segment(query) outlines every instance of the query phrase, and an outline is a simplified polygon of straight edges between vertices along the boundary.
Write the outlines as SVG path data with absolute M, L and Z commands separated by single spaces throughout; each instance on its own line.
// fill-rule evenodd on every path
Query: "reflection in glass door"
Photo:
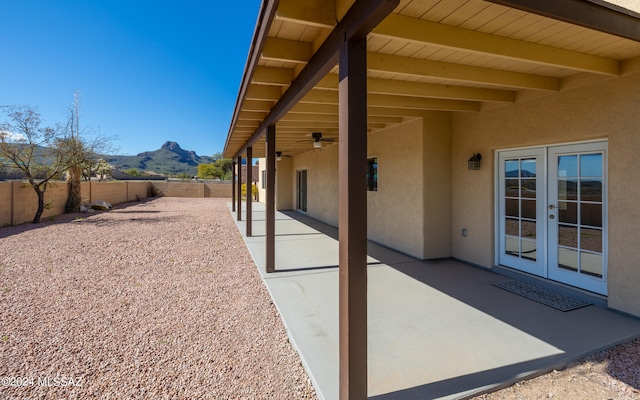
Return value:
M 526 272 L 542 276 L 546 276 L 545 265 L 544 220 L 539 224 L 539 217 L 544 215 L 545 188 L 544 183 L 544 152 L 540 149 L 527 149 L 514 151 L 501 152 L 499 156 L 499 172 L 500 176 L 499 197 L 499 214 L 500 218 L 499 237 L 500 264 L 519 269 Z
M 606 143 L 591 143 L 580 145 L 561 146 L 550 148 L 549 153 L 550 160 L 549 175 L 550 184 L 548 205 L 549 253 L 549 278 L 603 294 L 607 293 L 606 276 L 606 167 Z

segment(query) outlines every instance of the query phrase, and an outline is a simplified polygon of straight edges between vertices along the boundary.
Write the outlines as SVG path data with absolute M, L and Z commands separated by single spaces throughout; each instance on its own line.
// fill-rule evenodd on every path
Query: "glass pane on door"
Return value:
M 536 191 L 536 158 L 524 158 L 515 160 L 506 160 L 504 165 L 505 177 L 505 207 L 504 211 L 505 219 L 505 239 L 507 254 L 536 261 L 536 220 L 537 216 L 535 195 Z M 522 240 L 524 239 L 535 239 L 533 240 Z
M 558 202 L 558 266 L 563 269 L 598 277 L 603 277 L 602 251 L 603 207 L 602 185 L 603 179 L 603 153 L 588 153 L 586 154 L 577 154 L 561 155 L 557 157 L 557 164 L 558 200 L 563 200 Z

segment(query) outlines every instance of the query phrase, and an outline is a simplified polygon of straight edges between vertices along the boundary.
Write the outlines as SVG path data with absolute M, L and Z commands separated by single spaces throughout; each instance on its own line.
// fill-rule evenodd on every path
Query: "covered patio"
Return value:
M 369 241 L 367 262 L 368 286 L 368 396 L 373 399 L 442 398 L 462 398 L 499 388 L 563 366 L 583 356 L 640 335 L 640 321 L 594 305 L 566 312 L 562 312 L 492 286 L 496 282 L 507 281 L 511 278 L 453 260 L 420 261 Z M 277 212 L 275 216 L 275 272 L 267 274 L 265 270 L 265 211 L 263 203 L 252 203 L 252 236 L 246 237 L 246 222 L 237 222 L 238 229 L 243 236 L 286 327 L 292 343 L 297 350 L 320 398 L 335 399 L 339 397 L 338 258 L 337 229 L 296 212 Z
M 593 306 L 567 314 L 584 316 L 547 321 L 538 314 L 548 312 L 485 284 L 498 276 L 451 261 L 415 261 L 457 259 L 487 268 L 505 266 L 596 293 L 613 309 L 640 316 L 634 235 L 637 198 L 635 166 L 636 122 L 637 89 L 640 84 L 640 14 L 625 7 L 630 1 L 572 0 L 263 0 L 223 153 L 239 165 L 252 165 L 260 157 L 262 205 L 242 202 L 240 179 L 234 189 L 232 209 L 262 272 L 275 298 L 296 298 L 285 288 L 299 290 L 294 317 L 282 312 L 290 327 L 307 324 L 303 336 L 322 338 L 326 346 L 309 345 L 329 362 L 315 368 L 301 340 L 300 349 L 316 383 L 327 398 L 357 399 L 407 390 L 431 389 L 434 396 L 455 391 L 454 397 L 494 381 L 501 382 L 580 355 L 637 333 L 597 333 L 615 322 L 597 321 L 600 315 L 615 315 Z M 339 228 L 338 244 L 285 218 L 275 211 L 294 209 Z M 595 169 L 551 169 L 563 159 L 598 160 Z M 416 258 L 380 250 L 382 256 L 372 254 L 369 238 Z M 464 370 L 432 367 L 439 359 L 451 359 Z M 516 162 L 520 165 L 536 164 L 535 170 L 501 168 Z M 473 358 L 477 348 L 487 349 L 487 357 Z M 557 234 L 567 227 L 571 240 Z M 583 259 L 599 268 L 582 268 Z M 462 336 L 449 341 L 454 330 Z M 510 191 L 516 186 L 519 198 Z

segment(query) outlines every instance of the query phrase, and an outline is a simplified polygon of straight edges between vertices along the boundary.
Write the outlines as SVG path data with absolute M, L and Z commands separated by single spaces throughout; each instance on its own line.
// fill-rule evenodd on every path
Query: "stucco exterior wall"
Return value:
M 475 114 L 458 114 L 453 117 L 452 160 L 453 200 L 452 244 L 454 257 L 488 267 L 494 266 L 495 171 L 495 150 L 599 139 L 609 139 L 608 192 L 609 248 L 608 273 L 609 307 L 640 316 L 640 298 L 637 291 L 640 286 L 640 269 L 636 266 L 640 257 L 640 248 L 637 244 L 636 226 L 640 219 L 640 210 L 637 205 L 640 200 L 640 175 L 636 173 L 637 165 L 635 159 L 640 145 L 638 104 L 640 104 L 640 73 L 621 78 L 606 81 L 591 86 Z M 480 171 L 468 171 L 466 161 L 475 152 L 482 153 L 482 165 Z M 461 228 L 468 228 L 468 237 L 461 237 Z
M 281 161 L 276 162 L 276 210 L 294 210 L 294 203 L 293 199 L 295 186 L 291 178 L 293 174 L 293 162 L 291 157 L 282 157 Z
M 369 239 L 418 258 L 435 258 L 432 254 L 424 254 L 424 233 L 423 150 L 421 145 L 423 141 L 422 119 L 416 119 L 411 121 L 370 134 L 368 140 L 368 157 L 378 157 L 378 191 L 367 192 L 368 204 L 368 235 Z
M 424 258 L 430 259 L 451 257 L 451 220 L 452 216 L 451 197 L 452 184 L 451 175 L 451 114 L 443 112 L 425 113 L 422 119 L 423 138 L 422 163 L 424 179 L 423 192 L 423 198 L 424 220 L 423 224 L 424 238 Z
M 292 172 L 289 179 L 293 188 L 291 199 L 294 210 L 297 206 L 297 171 L 302 170 L 307 170 L 307 214 L 312 217 L 334 226 L 338 226 L 338 147 L 336 144 L 326 145 L 312 152 L 303 153 L 292 158 Z
M 368 157 L 378 157 L 378 192 L 368 192 L 368 239 L 381 243 L 418 258 L 435 258 L 432 254 L 425 255 L 424 248 L 423 163 L 423 150 L 422 146 L 423 126 L 420 118 L 373 133 L 368 136 Z M 307 215 L 334 226 L 338 226 L 338 145 L 325 145 L 322 149 L 298 155 L 292 158 L 292 166 L 289 181 L 292 187 L 290 198 L 293 206 L 297 205 L 297 171 L 307 169 Z M 449 242 L 451 236 L 445 235 L 444 241 Z

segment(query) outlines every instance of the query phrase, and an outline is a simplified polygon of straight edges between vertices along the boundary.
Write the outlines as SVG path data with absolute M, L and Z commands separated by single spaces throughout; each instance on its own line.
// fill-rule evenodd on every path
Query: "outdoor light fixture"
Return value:
M 322 137 L 322 133 L 320 132 L 313 132 L 312 135 L 313 140 L 314 140 L 313 144 L 313 148 L 321 148 L 322 146 L 322 141 L 321 143 Z
M 282 159 L 282 152 L 280 151 L 276 151 L 275 153 L 276 157 L 276 161 L 281 161 Z
M 480 165 L 481 155 L 478 153 L 474 153 L 472 157 L 468 160 L 468 170 L 478 170 L 480 169 Z

